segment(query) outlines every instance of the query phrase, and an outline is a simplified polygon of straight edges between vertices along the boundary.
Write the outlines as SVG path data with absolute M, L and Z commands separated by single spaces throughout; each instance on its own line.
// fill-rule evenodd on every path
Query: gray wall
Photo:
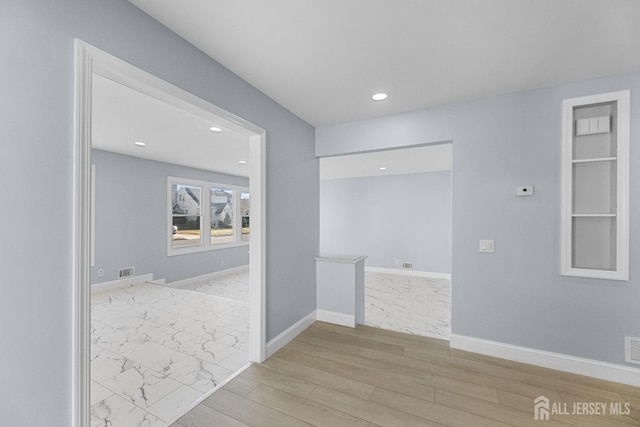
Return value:
M 453 333 L 624 365 L 624 336 L 640 336 L 640 279 L 636 265 L 632 263 L 629 282 L 566 277 L 560 275 L 561 99 L 631 88 L 631 235 L 630 260 L 640 257 L 640 226 L 637 213 L 640 209 L 640 150 L 636 149 L 640 132 L 640 74 L 624 75 L 512 94 L 329 127 L 316 129 L 316 153 L 321 156 L 384 148 L 398 146 L 449 140 L 453 141 L 452 195 L 453 199 L 452 318 Z M 478 253 L 478 239 L 495 239 L 496 253 Z M 513 195 L 518 185 L 535 185 L 535 197 L 519 198 Z
M 0 69 L 0 137 L 3 163 L 0 172 L 5 191 L 0 216 L 3 232 L 0 254 L 1 284 L 0 289 L 0 412 L 3 424 L 17 426 L 70 426 L 72 415 L 72 245 L 74 90 L 74 37 L 79 38 L 242 117 L 267 130 L 267 336 L 269 340 L 315 309 L 315 257 L 318 253 L 318 163 L 314 156 L 314 129 L 124 0 L 97 1 L 93 0 L 26 0 L 1 2 L 0 11 L 0 49 L 3 65 Z
M 196 169 L 98 150 L 92 150 L 92 162 L 96 167 L 96 264 L 91 273 L 92 284 L 116 280 L 118 267 L 136 266 L 136 276 L 153 273 L 156 279 L 164 278 L 171 282 L 248 264 L 248 245 L 230 248 L 167 257 L 167 177 L 171 176 L 248 187 L 249 181 L 245 178 Z M 104 269 L 104 276 L 97 277 L 97 269 Z
M 422 173 L 329 180 L 320 180 L 320 253 L 367 255 L 366 265 L 370 267 L 397 268 L 394 260 L 414 262 L 414 270 L 437 273 L 451 273 L 451 172 Z

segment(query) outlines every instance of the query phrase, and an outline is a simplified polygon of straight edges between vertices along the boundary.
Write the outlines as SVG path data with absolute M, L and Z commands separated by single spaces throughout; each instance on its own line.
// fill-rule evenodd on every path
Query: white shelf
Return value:
M 616 217 L 616 214 L 572 214 L 573 219 L 574 218 L 612 218 Z
M 580 159 L 574 160 L 571 162 L 575 164 L 578 163 L 583 163 L 602 162 L 613 161 L 617 160 L 617 157 L 604 157 L 600 158 L 596 158 Z

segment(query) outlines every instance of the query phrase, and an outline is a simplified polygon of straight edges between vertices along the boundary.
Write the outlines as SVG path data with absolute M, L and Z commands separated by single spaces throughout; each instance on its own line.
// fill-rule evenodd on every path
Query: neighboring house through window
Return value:
M 241 241 L 249 241 L 250 233 L 250 196 L 248 191 L 244 191 L 240 193 L 240 198 L 241 204 L 240 208 L 241 212 Z
M 214 187 L 210 189 L 211 201 L 211 245 L 229 243 L 233 243 L 234 233 L 234 217 L 233 212 L 234 190 L 225 188 Z
M 249 236 L 249 193 L 248 188 L 181 178 L 168 177 L 168 198 L 169 226 L 167 231 L 168 237 L 168 255 L 174 255 L 248 244 Z M 239 206 L 241 211 L 236 212 Z

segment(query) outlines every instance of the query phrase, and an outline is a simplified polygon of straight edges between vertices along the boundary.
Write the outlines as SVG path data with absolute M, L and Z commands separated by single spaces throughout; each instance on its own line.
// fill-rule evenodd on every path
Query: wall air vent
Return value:
M 640 338 L 625 337 L 625 362 L 630 363 L 640 364 Z
M 402 262 L 401 267 L 403 269 L 409 270 L 413 270 L 413 263 L 409 262 Z
M 127 267 L 125 268 L 119 268 L 118 271 L 118 277 L 119 279 L 136 276 L 135 275 L 135 267 Z

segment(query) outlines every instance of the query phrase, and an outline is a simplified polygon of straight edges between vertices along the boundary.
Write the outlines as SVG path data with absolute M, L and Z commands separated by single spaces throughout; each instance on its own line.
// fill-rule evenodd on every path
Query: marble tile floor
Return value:
M 451 303 L 450 280 L 381 273 L 365 272 L 365 325 L 406 333 L 445 339 L 449 339 L 451 332 Z
M 193 289 L 182 288 L 178 289 L 149 283 L 140 283 L 124 287 L 92 292 L 91 310 L 91 426 L 135 427 L 165 427 L 169 425 L 234 373 L 248 363 L 248 272 L 236 272 L 192 285 Z

